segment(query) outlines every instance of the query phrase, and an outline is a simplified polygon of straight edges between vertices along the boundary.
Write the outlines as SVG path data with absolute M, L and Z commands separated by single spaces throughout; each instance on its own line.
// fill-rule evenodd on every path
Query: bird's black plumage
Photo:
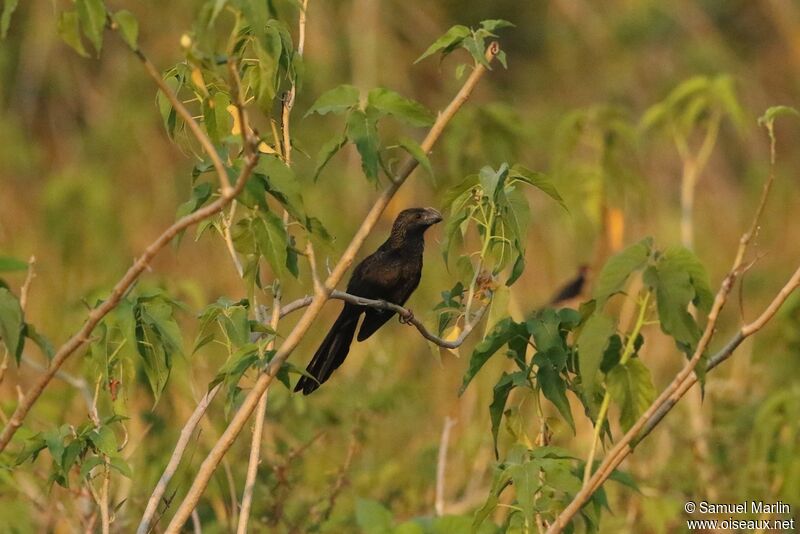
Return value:
M 432 225 L 442 220 L 441 213 L 431 208 L 413 208 L 402 211 L 395 220 L 389 238 L 372 254 L 360 262 L 355 268 L 347 287 L 347 293 L 374 300 L 383 300 L 402 306 L 419 284 L 423 264 L 424 232 Z M 314 379 L 303 375 L 294 389 L 307 395 L 318 388 L 346 358 L 361 315 L 365 316 L 357 336 L 358 342 L 367 339 L 393 316 L 394 312 L 345 303 L 343 309 L 308 365 L 307 371 Z
M 566 305 L 566 304 L 580 296 L 583 292 L 589 272 L 589 267 L 586 265 L 580 265 L 577 276 L 568 282 L 558 290 L 551 300 L 550 302 L 550 306 Z

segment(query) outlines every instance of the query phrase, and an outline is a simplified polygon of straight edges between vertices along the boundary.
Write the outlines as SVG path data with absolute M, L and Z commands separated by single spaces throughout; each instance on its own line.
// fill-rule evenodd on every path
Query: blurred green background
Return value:
M 584 263 L 594 264 L 612 249 L 651 234 L 661 247 L 679 243 L 681 161 L 669 135 L 638 128 L 643 114 L 687 78 L 729 74 L 741 108 L 741 125 L 725 118 L 711 158 L 699 181 L 695 211 L 696 250 L 716 287 L 726 271 L 769 171 L 768 137 L 756 120 L 772 104 L 800 105 L 800 0 L 687 0 L 618 0 L 480 1 L 309 0 L 305 77 L 294 116 L 297 175 L 303 177 L 306 204 L 336 237 L 331 258 L 335 261 L 378 192 L 360 176 L 360 163 L 352 146 L 336 157 L 315 186 L 310 178 L 319 146 L 342 128 L 340 118 L 302 115 L 321 92 L 341 83 L 392 88 L 437 110 L 443 108 L 461 84 L 454 73 L 463 56 L 412 63 L 447 27 L 501 17 L 517 25 L 501 34 L 509 69 L 494 68 L 434 151 L 435 184 L 418 171 L 396 197 L 364 251 L 379 245 L 398 210 L 411 206 L 438 206 L 446 189 L 483 166 L 515 161 L 548 174 L 568 203 L 570 213 L 534 193 L 526 272 L 509 295 L 509 311 L 518 318 L 541 306 Z M 79 58 L 57 36 L 54 2 L 30 1 L 20 4 L 0 49 L 0 253 L 20 258 L 36 255 L 36 273 L 26 317 L 58 344 L 76 330 L 86 313 L 86 304 L 105 294 L 138 253 L 175 218 L 175 210 L 190 194 L 191 151 L 167 139 L 155 102 L 155 89 L 134 56 L 117 40 L 109 38 L 99 60 Z M 270 393 L 263 460 L 256 490 L 253 531 L 298 532 L 354 532 L 360 530 L 354 512 L 359 498 L 379 501 L 399 521 L 433 514 L 437 455 L 445 417 L 455 418 L 448 455 L 445 511 L 468 515 L 485 500 L 494 462 L 487 408 L 494 382 L 508 362 L 496 357 L 461 398 L 456 394 L 470 351 L 433 353 L 418 335 L 393 322 L 368 341 L 354 346 L 345 366 L 314 396 L 302 399 L 277 386 Z M 681 532 L 686 499 L 737 502 L 745 499 L 784 500 L 800 511 L 800 299 L 791 299 L 774 322 L 710 377 L 702 407 L 708 451 L 699 451 L 686 406 L 679 406 L 624 466 L 639 480 L 641 493 L 610 486 L 612 514 L 604 514 L 602 532 Z M 130 441 L 125 450 L 135 474 L 114 487 L 119 532 L 132 530 L 184 422 L 225 357 L 206 349 L 177 361 L 168 387 L 157 406 L 145 386 L 125 390 Z M 757 240 L 758 263 L 745 276 L 741 309 L 735 301 L 726 309 L 717 343 L 765 305 L 797 266 L 800 244 L 797 221 L 800 122 L 779 121 L 777 178 Z M 191 231 L 180 247 L 163 250 L 139 286 L 163 288 L 187 305 L 180 317 L 188 347 L 197 328 L 196 311 L 221 296 L 240 299 L 245 293 L 221 241 L 209 234 L 194 242 Z M 1 475 L 0 522 L 20 532 L 69 532 L 80 527 L 88 497 L 48 483 L 46 463 L 40 459 L 33 469 Z M 142 48 L 164 70 L 182 59 L 179 38 L 190 29 L 200 2 L 108 1 L 110 9 L 129 8 L 140 19 Z M 214 479 L 199 510 L 206 533 L 231 530 L 231 485 L 240 490 L 250 437 L 243 435 Z M 34 429 L 86 420 L 86 408 L 79 390 L 55 380 L 27 421 Z M 440 228 L 429 232 L 424 281 L 409 303 L 419 317 L 433 323 L 432 306 L 456 281 L 439 256 Z M 643 358 L 661 389 L 684 361 L 671 342 L 651 326 Z M 226 421 L 222 406 L 214 406 L 175 481 L 179 496 Z M 11 365 L 0 388 L 3 411 L 8 415 L 16 402 L 16 384 L 25 389 L 38 371 Z M 554 442 L 585 456 L 592 426 L 578 416 L 578 434 L 554 421 Z M 291 360 L 303 366 L 341 306 L 333 301 Z M 93 385 L 90 364 L 79 354 L 65 368 Z M 306 294 L 309 286 L 291 281 L 285 290 L 288 299 Z M 25 273 L 3 274 L 10 286 L 19 288 Z M 287 334 L 292 318 L 278 330 Z

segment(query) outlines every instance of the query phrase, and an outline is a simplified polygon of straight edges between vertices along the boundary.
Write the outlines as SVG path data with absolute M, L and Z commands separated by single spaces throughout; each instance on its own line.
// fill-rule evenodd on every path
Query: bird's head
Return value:
M 442 216 L 438 211 L 433 208 L 412 208 L 404 210 L 399 213 L 393 225 L 392 233 L 396 235 L 398 234 L 405 235 L 422 235 L 427 228 L 443 220 Z

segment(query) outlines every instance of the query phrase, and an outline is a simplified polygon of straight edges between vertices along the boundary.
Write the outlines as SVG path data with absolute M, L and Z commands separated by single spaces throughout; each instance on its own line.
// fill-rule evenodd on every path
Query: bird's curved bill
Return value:
M 440 212 L 433 208 L 429 207 L 425 208 L 427 216 L 426 217 L 429 224 L 435 224 L 442 221 L 443 217 Z

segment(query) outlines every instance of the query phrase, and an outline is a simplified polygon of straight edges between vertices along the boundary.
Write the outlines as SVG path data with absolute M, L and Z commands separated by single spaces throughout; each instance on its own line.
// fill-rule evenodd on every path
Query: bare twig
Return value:
M 55 372 L 55 377 L 62 380 L 79 391 L 87 406 L 88 412 L 90 415 L 95 408 L 93 397 L 88 384 L 83 378 L 74 376 L 61 370 Z M 47 372 L 47 367 L 41 364 L 24 354 L 22 354 L 21 362 L 40 372 Z
M 446 475 L 447 453 L 449 443 L 450 433 L 457 420 L 446 416 L 443 427 L 440 442 L 437 462 L 436 479 L 435 504 L 435 511 L 437 516 L 443 516 L 445 512 L 445 493 Z
M 177 470 L 184 452 L 189 444 L 194 432 L 213 399 L 221 388 L 223 384 L 218 384 L 204 395 L 182 429 L 174 450 L 166 467 L 154 489 L 148 501 L 143 515 L 137 528 L 137 534 L 147 534 L 153 519 L 158 510 L 158 506 L 161 501 L 172 478 Z
M 186 522 L 203 493 L 215 470 L 246 424 L 260 398 L 269 386 L 280 368 L 302 339 L 321 311 L 330 293 L 340 281 L 391 199 L 418 164 L 417 159 L 409 158 L 394 181 L 387 187 L 375 202 L 337 264 L 323 285 L 327 293 L 315 297 L 277 352 L 265 372 L 260 376 L 234 416 L 226 429 L 199 469 L 191 487 L 167 528 L 166 533 L 177 534 Z M 423 152 L 428 153 L 441 135 L 445 127 L 468 98 L 487 69 L 478 63 L 457 95 L 439 116 L 421 144 Z M 498 43 L 491 43 L 487 50 L 487 60 L 492 61 L 500 49 Z
M 264 421 L 266 414 L 268 396 L 266 390 L 259 402 L 253 427 L 253 432 L 245 484 L 243 492 L 237 528 L 237 534 L 246 534 L 258 468 L 260 461 L 260 455 Z M 270 326 L 273 330 L 277 329 L 280 318 L 280 296 L 276 295 L 274 299 Z M 268 344 L 267 349 L 272 350 L 274 343 L 274 338 Z
M 425 325 L 414 316 L 407 308 L 385 301 L 368 299 L 334 289 L 327 298 L 334 300 L 341 300 L 353 304 L 391 311 L 396 313 L 416 328 L 424 338 L 443 348 L 454 349 L 462 345 L 474 329 L 480 322 L 488 307 L 484 305 L 469 318 L 459 336 L 453 340 L 446 340 L 430 332 Z M 309 306 L 315 297 L 306 296 L 289 303 L 281 309 L 281 318 L 296 310 Z
M 36 258 L 32 255 L 29 259 L 26 277 L 21 287 L 19 303 L 22 310 L 25 311 L 27 306 L 29 290 L 33 279 L 35 276 L 35 268 Z

